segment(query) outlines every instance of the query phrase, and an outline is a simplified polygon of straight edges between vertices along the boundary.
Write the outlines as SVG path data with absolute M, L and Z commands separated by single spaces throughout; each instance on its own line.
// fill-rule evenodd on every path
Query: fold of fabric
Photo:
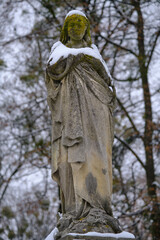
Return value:
M 73 57 L 68 57 L 62 65 L 62 69 L 58 69 L 57 72 L 55 67 L 46 73 L 46 83 L 48 91 L 48 102 L 52 115 L 52 176 L 60 185 L 61 189 L 68 188 L 73 196 L 67 197 L 68 199 L 72 199 L 71 206 L 73 206 L 73 199 L 75 199 L 75 207 L 77 212 L 80 207 L 83 200 L 87 201 L 91 206 L 107 209 L 110 204 L 110 200 L 112 192 L 112 149 L 114 130 L 113 118 L 112 113 L 115 107 L 115 96 L 106 83 L 92 66 L 86 62 L 82 62 L 77 65 L 73 64 L 74 60 Z M 63 174 L 64 169 L 68 169 L 68 162 L 70 165 L 70 171 Z M 59 71 L 62 77 L 58 79 Z M 66 71 L 65 75 L 63 77 L 63 71 Z M 69 183 L 72 175 L 72 183 Z

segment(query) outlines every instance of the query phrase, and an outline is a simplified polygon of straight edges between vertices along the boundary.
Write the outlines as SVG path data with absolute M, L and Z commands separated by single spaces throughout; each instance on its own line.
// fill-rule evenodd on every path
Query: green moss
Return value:
M 43 224 L 43 220 L 38 219 L 37 222 L 38 226 L 42 226 Z
M 38 147 L 42 147 L 44 144 L 44 142 L 42 138 L 34 144 L 36 145 L 34 146 Z
M 8 219 L 14 218 L 15 215 L 14 214 L 12 210 L 9 206 L 4 206 L 6 207 L 3 207 L 2 211 L 2 215 L 6 216 Z
M 26 230 L 25 226 L 21 226 L 18 228 L 18 232 L 20 236 L 24 236 L 22 235 L 24 234 Z
M 5 66 L 6 68 L 6 65 L 4 61 L 5 60 L 0 59 L 0 70 L 2 70 Z
M 0 234 L 4 232 L 4 229 L 2 228 L 0 228 Z
M 21 81 L 28 82 L 29 81 L 33 81 L 35 79 L 35 75 L 31 74 L 27 75 L 23 75 L 20 77 Z
M 26 236 L 28 239 L 32 239 L 33 233 L 31 231 L 27 231 L 29 232 L 26 232 Z
M 15 234 L 13 230 L 10 230 L 8 234 L 8 238 L 11 239 L 15 238 L 16 235 Z
M 40 205 L 43 210 L 48 210 L 50 203 L 49 199 L 44 199 L 40 201 Z
M 86 228 L 86 229 L 85 233 L 90 232 L 94 231 L 93 230 L 93 226 L 88 225 Z
M 21 224 L 18 229 L 19 234 L 22 236 L 26 231 L 29 225 L 28 222 L 24 219 L 22 219 Z
M 73 15 L 69 18 L 71 18 L 69 22 L 68 21 L 68 26 L 67 31 L 69 32 L 73 27 L 75 31 L 79 34 L 81 33 L 81 27 L 85 28 L 83 29 L 87 28 L 87 22 L 86 18 L 82 17 L 84 16 L 78 16 L 78 17 L 75 15 Z
M 73 25 L 74 27 L 77 32 L 79 31 L 78 20 L 79 19 L 83 25 L 87 27 L 85 34 L 83 38 L 83 39 L 87 44 L 87 46 L 90 46 L 92 42 L 91 41 L 90 30 L 90 26 L 89 22 L 87 18 L 83 16 L 75 14 L 72 15 L 67 17 L 65 21 L 61 32 L 60 41 L 64 44 L 66 45 L 69 40 L 68 30 L 69 30 L 68 26 L 72 27 Z M 78 24 L 75 24 L 76 23 Z
M 3 60 L 1 58 L 0 60 L 0 66 L 4 66 L 5 64 Z

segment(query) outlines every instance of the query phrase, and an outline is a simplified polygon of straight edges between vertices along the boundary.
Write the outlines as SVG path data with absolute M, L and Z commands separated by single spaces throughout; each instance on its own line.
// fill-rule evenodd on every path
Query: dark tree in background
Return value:
M 44 83 L 44 76 L 45 68 L 51 47 L 59 39 L 60 31 L 64 18 L 68 11 L 76 8 L 84 11 L 90 21 L 92 33 L 92 39 L 99 49 L 104 58 L 113 77 L 117 91 L 117 108 L 115 112 L 115 140 L 113 150 L 113 206 L 115 214 L 118 218 L 124 230 L 132 232 L 140 240 L 151 239 L 160 240 L 160 208 L 159 204 L 160 176 L 160 165 L 158 160 L 160 153 L 160 130 L 159 126 L 160 114 L 160 99 L 159 95 L 160 83 L 159 65 L 160 43 L 160 0 L 154 0 L 149 1 L 143 0 L 62 0 L 25 0 L 15 1 L 5 0 L 1 2 L 0 15 L 0 52 L 0 104 L 1 108 L 0 117 L 0 171 L 0 181 L 1 191 L 0 196 L 2 209 L 0 231 L 1 239 L 43 239 L 52 230 L 56 223 L 56 212 L 59 204 L 57 198 L 57 188 L 50 176 L 50 131 L 51 119 L 46 100 L 46 89 Z

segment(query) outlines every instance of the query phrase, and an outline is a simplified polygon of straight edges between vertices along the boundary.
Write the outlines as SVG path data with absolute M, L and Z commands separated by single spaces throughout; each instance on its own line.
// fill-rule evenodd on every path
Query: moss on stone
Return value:
M 10 230 L 8 234 L 8 238 L 10 239 L 14 239 L 16 235 L 15 234 L 13 230 Z
M 78 19 L 84 24 L 84 26 L 88 27 L 87 28 L 85 34 L 83 38 L 83 39 L 86 43 L 88 47 L 89 46 L 92 44 L 90 32 L 90 26 L 89 22 L 87 18 L 83 16 L 75 14 L 74 14 L 70 16 L 69 16 L 66 18 L 61 32 L 60 41 L 65 45 L 67 44 L 70 39 L 68 33 L 69 28 L 68 26 L 72 27 L 73 24 L 75 29 L 78 33 L 80 30 L 78 24 L 76 26 L 75 23 Z
M 12 210 L 9 206 L 4 206 L 6 207 L 3 207 L 2 211 L 2 215 L 6 216 L 8 219 L 14 218 L 15 215 L 14 214 Z

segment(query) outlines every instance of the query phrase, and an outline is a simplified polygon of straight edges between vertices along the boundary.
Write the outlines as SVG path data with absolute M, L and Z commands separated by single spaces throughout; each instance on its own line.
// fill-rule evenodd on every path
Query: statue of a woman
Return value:
M 52 177 L 59 184 L 61 191 L 61 200 L 63 209 L 63 213 L 67 213 L 79 218 L 87 214 L 93 208 L 97 208 L 105 210 L 108 215 L 112 215 L 111 206 L 112 182 L 112 147 L 114 131 L 113 117 L 112 115 L 115 104 L 115 93 L 114 89 L 111 85 L 111 81 L 103 60 L 96 47 L 91 41 L 89 21 L 83 13 L 79 11 L 72 11 L 66 16 L 59 41 L 53 45 L 46 71 L 46 84 L 48 92 L 48 102 L 52 115 Z

